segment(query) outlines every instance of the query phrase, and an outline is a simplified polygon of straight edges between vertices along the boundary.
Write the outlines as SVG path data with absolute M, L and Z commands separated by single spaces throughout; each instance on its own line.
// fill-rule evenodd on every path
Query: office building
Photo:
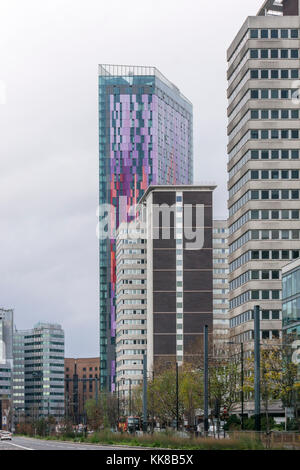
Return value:
M 202 352 L 204 325 L 208 326 L 211 334 L 213 326 L 213 260 L 212 239 L 213 223 L 212 214 L 213 186 L 192 186 L 177 185 L 173 186 L 150 186 L 140 200 L 140 205 L 144 210 L 147 227 L 147 356 L 148 370 L 152 371 L 171 364 L 195 361 Z
M 85 411 L 85 405 L 88 400 L 98 400 L 99 396 L 99 388 L 100 384 L 99 371 L 100 369 L 99 358 L 65 358 L 65 402 L 66 418 L 74 424 L 82 424 L 86 422 Z
M 59 420 L 63 419 L 64 415 L 64 333 L 60 325 L 47 323 L 38 323 L 33 329 L 20 331 L 15 331 L 15 340 L 14 344 L 15 348 L 16 366 L 14 377 L 14 400 L 18 406 L 15 407 L 15 420 L 19 417 L 21 412 L 22 404 L 21 389 L 25 389 L 24 399 L 25 405 L 25 419 L 35 421 L 43 417 L 52 416 Z M 20 390 L 17 384 L 20 377 Z
M 283 339 L 284 345 L 291 345 L 290 349 L 286 347 L 284 349 L 290 353 L 290 358 L 294 363 L 298 364 L 298 376 L 300 382 L 300 258 L 282 268 L 283 298 L 283 305 L 282 309 L 283 315 L 282 325 L 283 331 Z
M 265 1 L 257 16 L 247 18 L 232 43 L 228 51 L 228 123 L 229 221 L 229 277 L 230 287 L 229 298 L 230 334 L 233 341 L 253 344 L 253 307 L 259 303 L 261 310 L 261 340 L 280 339 L 282 334 L 282 303 L 281 268 L 290 261 L 299 258 L 300 216 L 299 195 L 300 150 L 299 129 L 299 100 L 295 98 L 299 74 L 300 22 L 298 2 L 293 0 Z
M 99 187 L 100 221 L 105 212 L 105 204 L 112 206 L 109 217 L 112 229 L 117 229 L 120 222 L 127 222 L 130 207 L 134 206 L 150 184 L 191 184 L 193 179 L 192 105 L 181 93 L 178 88 L 169 81 L 155 67 L 146 67 L 111 65 L 99 65 Z M 100 265 L 100 344 L 101 389 L 115 391 L 116 357 L 116 244 L 113 237 L 99 237 Z
M 0 309 L 0 429 L 10 429 L 11 425 L 12 409 L 12 381 L 13 359 L 13 310 Z
M 228 256 L 229 252 L 228 245 L 228 235 L 227 220 L 214 220 L 213 225 L 213 315 L 214 337 L 215 341 L 225 342 L 229 337 L 229 322 L 228 311 L 229 305 L 228 303 L 229 295 L 228 272 L 229 274 L 228 261 Z
M 14 419 L 14 424 L 17 425 L 25 422 L 25 339 L 23 334 L 18 332 L 15 327 L 13 337 L 13 360 L 14 364 L 13 371 L 13 397 Z

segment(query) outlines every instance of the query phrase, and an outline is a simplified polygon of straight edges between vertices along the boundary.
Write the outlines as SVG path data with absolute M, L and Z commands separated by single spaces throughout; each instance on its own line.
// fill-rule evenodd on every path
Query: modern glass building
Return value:
M 296 363 L 298 363 L 299 379 L 300 381 L 300 258 L 284 267 L 282 271 L 283 295 L 283 304 L 282 311 L 283 317 L 282 322 L 284 343 L 291 345 L 292 360 Z
M 110 204 L 114 209 L 111 218 L 112 228 L 117 229 L 120 222 L 127 221 L 130 207 L 134 206 L 150 184 L 190 184 L 193 180 L 193 167 L 192 104 L 180 93 L 179 89 L 168 80 L 154 67 L 147 67 L 112 65 L 99 65 L 99 195 L 100 211 L 104 204 Z M 100 257 L 100 365 L 101 389 L 115 391 L 116 359 L 116 307 L 115 303 L 116 291 L 116 249 L 114 237 L 99 240 Z
M 15 350 L 14 354 L 16 366 L 14 370 L 14 384 L 15 422 L 20 422 L 25 412 L 25 419 L 37 420 L 42 417 L 50 415 L 59 420 L 64 417 L 65 394 L 64 393 L 64 332 L 61 326 L 56 324 L 43 323 L 39 323 L 31 330 L 16 331 L 14 345 Z
M 282 337 L 282 297 L 281 268 L 291 261 L 300 257 L 300 185 L 300 114 L 297 93 L 300 64 L 300 21 L 298 0 L 287 0 L 279 1 L 269 0 L 264 2 L 258 14 L 247 18 L 228 50 L 228 125 L 229 221 L 229 310 L 232 341 L 248 343 L 250 349 L 253 345 L 253 309 L 258 303 L 261 307 L 261 340 L 275 340 Z
M 11 423 L 10 423 L 12 399 L 12 382 L 13 360 L 13 310 L 0 309 L 0 428 L 5 429 L 10 429 Z

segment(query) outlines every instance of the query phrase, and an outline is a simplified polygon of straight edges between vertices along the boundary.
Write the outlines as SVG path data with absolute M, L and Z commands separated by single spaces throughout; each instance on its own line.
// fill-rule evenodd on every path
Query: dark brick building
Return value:
M 213 250 L 212 246 L 213 212 L 212 206 L 214 186 L 151 186 L 139 202 L 145 207 L 148 228 L 147 247 L 147 346 L 148 366 L 150 370 L 165 363 L 180 363 L 193 359 L 195 355 L 202 354 L 201 346 L 203 337 L 203 328 L 207 324 L 211 333 L 213 326 Z

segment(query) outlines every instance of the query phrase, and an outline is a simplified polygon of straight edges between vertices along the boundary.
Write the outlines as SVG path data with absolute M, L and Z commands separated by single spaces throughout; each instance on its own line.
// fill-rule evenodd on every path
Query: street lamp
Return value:
M 179 429 L 179 385 L 178 368 L 178 362 L 176 362 L 176 426 L 177 432 Z
M 131 389 L 132 380 L 131 378 L 127 379 L 129 380 L 129 416 L 131 416 L 132 412 L 132 404 Z

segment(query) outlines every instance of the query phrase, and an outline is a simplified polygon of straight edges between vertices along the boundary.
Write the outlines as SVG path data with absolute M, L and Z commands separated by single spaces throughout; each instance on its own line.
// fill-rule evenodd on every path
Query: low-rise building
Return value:
M 98 399 L 99 386 L 100 384 L 99 378 L 100 362 L 99 357 L 94 358 L 65 358 L 65 401 L 66 419 L 69 420 L 74 424 L 85 423 L 85 405 L 88 400 Z
M 298 364 L 299 379 L 300 381 L 300 258 L 285 266 L 282 270 L 283 296 L 282 320 L 283 336 L 283 341 L 285 345 L 291 345 L 290 349 L 284 348 L 290 352 L 290 359 L 294 362 Z

